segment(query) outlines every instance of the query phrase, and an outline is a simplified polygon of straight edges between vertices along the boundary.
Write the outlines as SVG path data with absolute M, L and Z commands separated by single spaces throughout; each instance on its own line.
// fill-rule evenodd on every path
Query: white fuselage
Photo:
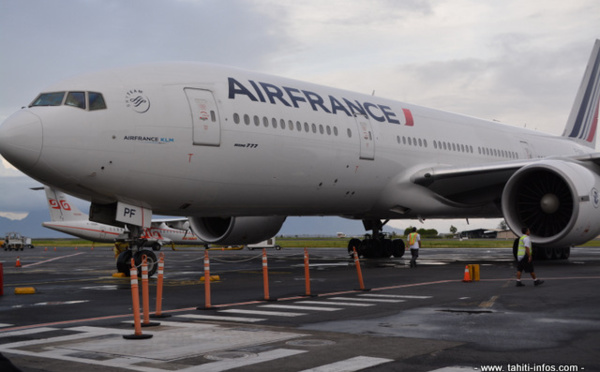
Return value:
M 213 65 L 182 63 L 163 65 L 150 65 L 95 74 L 63 82 L 46 91 L 89 91 L 103 93 L 107 109 L 90 111 L 68 106 L 26 108 L 16 113 L 12 121 L 26 123 L 30 132 L 24 160 L 8 159 L 30 176 L 77 196 L 98 203 L 124 202 L 145 207 L 158 214 L 188 216 L 335 215 L 366 218 L 501 217 L 501 211 L 493 203 L 465 206 L 444 202 L 426 188 L 412 183 L 410 179 L 417 171 L 431 167 L 497 163 L 557 155 L 569 156 L 593 152 L 569 140 L 497 123 L 297 81 Z

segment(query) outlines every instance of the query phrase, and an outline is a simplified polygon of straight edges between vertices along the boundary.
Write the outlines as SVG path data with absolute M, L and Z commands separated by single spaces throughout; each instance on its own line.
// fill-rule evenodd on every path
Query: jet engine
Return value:
M 189 217 L 190 226 L 193 232 L 203 241 L 207 243 L 227 245 L 252 244 L 266 240 L 277 234 L 286 218 L 287 217 L 274 216 L 272 217 L 231 217 L 227 218 L 215 217 Z
M 506 184 L 502 196 L 502 211 L 508 225 L 514 232 L 520 233 L 522 227 L 530 227 L 532 242 L 538 246 L 559 248 L 568 247 L 583 243 L 594 238 L 600 234 L 600 203 L 598 190 L 600 189 L 600 176 L 595 172 L 575 162 L 554 159 L 542 161 L 523 167 L 512 176 Z

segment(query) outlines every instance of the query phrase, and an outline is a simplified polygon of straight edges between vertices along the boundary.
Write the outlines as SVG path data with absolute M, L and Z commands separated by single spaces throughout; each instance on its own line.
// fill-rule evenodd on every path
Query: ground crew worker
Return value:
M 416 260 L 418 257 L 419 248 L 421 247 L 421 243 L 420 236 L 417 232 L 417 231 L 416 227 L 413 227 L 412 231 L 408 236 L 408 245 L 407 250 L 410 249 L 411 255 L 412 257 L 410 263 L 410 267 L 412 268 L 416 268 L 417 267 Z
M 518 263 L 517 268 L 517 281 L 516 286 L 519 287 L 525 286 L 521 281 L 521 277 L 522 271 L 529 272 L 531 276 L 534 281 L 535 286 L 541 285 L 544 281 L 537 279 L 535 274 L 533 265 L 532 260 L 532 255 L 533 253 L 531 241 L 529 237 L 530 233 L 529 228 L 525 227 L 521 229 L 524 235 L 520 237 L 519 242 L 517 256 Z

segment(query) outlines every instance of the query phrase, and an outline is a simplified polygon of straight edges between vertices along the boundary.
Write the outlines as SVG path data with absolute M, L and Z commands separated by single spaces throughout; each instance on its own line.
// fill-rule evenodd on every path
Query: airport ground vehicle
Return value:
M 249 244 L 245 246 L 250 250 L 266 248 L 274 248 L 277 250 L 281 250 L 281 246 L 277 245 L 275 237 L 263 241 L 255 244 Z
M 5 234 L 4 241 L 2 245 L 2 249 L 10 251 L 11 250 L 22 250 L 25 248 L 34 248 L 31 239 L 23 236 L 17 232 L 9 232 Z

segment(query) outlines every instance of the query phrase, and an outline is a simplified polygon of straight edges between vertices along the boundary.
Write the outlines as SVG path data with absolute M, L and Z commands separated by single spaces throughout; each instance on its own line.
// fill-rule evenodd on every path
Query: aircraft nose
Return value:
M 36 164 L 41 154 L 43 136 L 41 119 L 37 115 L 25 110 L 20 110 L 5 120 L 0 126 L 0 154 L 14 166 L 23 171 L 30 169 Z

